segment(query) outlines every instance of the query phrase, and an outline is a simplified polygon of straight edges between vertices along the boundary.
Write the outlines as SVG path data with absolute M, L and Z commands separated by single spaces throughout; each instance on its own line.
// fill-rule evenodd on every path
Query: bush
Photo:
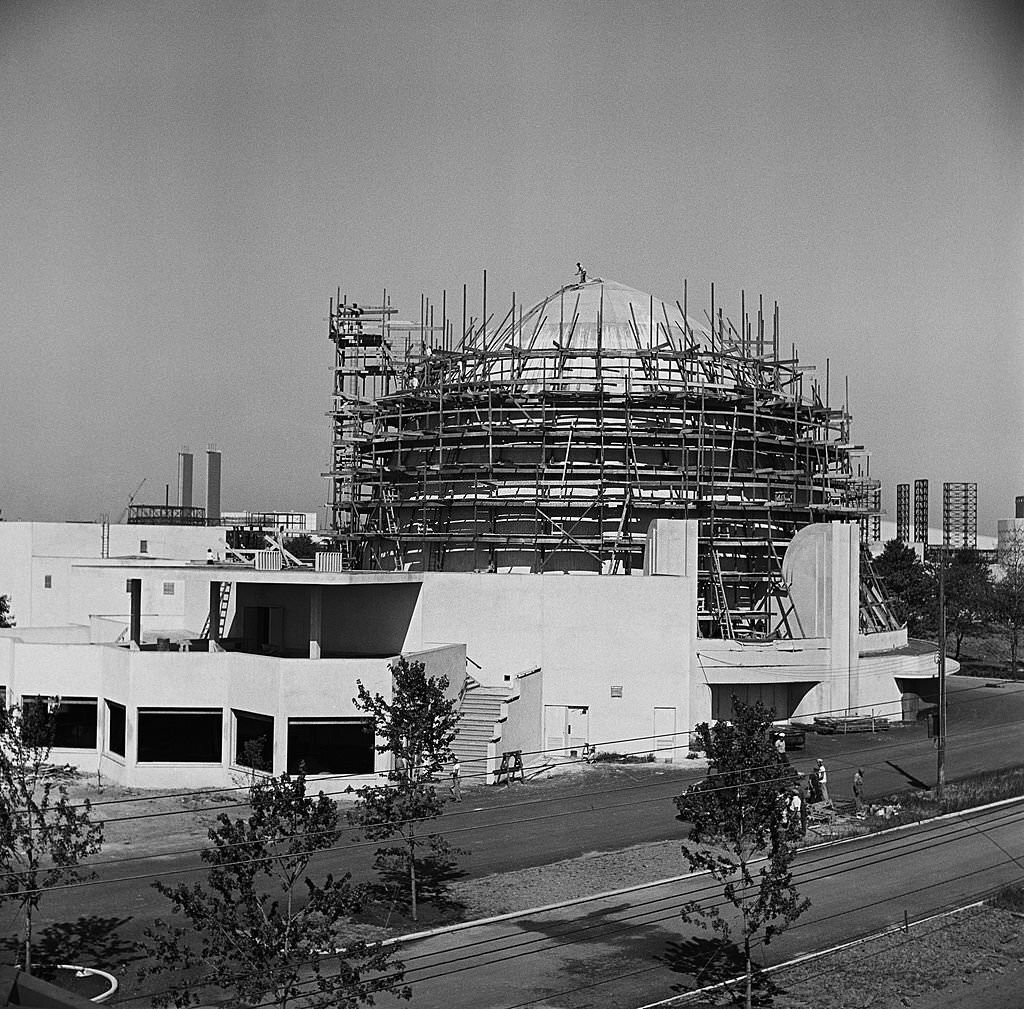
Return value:
M 609 752 L 603 751 L 595 754 L 593 762 L 630 764 L 651 763 L 655 763 L 655 755 L 651 753 L 641 755 L 639 754 L 620 754 L 616 752 Z

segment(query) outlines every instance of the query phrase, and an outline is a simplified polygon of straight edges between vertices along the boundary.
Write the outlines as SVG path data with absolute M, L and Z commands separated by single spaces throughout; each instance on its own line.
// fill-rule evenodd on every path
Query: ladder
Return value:
M 223 635 L 225 628 L 225 623 L 229 608 L 233 582 L 221 582 L 219 601 L 219 610 L 218 625 L 220 629 L 220 633 Z M 200 636 L 202 638 L 209 638 L 211 629 L 209 616 L 208 614 Z
M 712 547 L 709 552 L 711 571 L 711 579 L 715 597 L 715 604 L 721 625 L 725 632 L 724 636 L 729 639 L 733 639 L 734 635 L 731 618 L 723 582 L 721 569 L 717 551 Z

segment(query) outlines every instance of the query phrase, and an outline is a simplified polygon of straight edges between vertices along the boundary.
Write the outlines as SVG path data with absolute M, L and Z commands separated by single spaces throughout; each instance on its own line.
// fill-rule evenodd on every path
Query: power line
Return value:
M 242 785 L 190 790 L 146 796 L 136 796 L 90 802 L 93 809 L 109 805 L 144 802 L 172 798 L 185 798 L 247 790 L 251 785 Z M 317 777 L 316 781 L 354 779 L 365 779 L 368 774 L 356 772 L 341 772 Z M 800 667 L 800 671 L 819 672 L 824 676 L 838 677 L 843 673 L 827 666 L 810 664 Z M 626 742 L 637 742 L 653 738 L 648 735 L 595 742 L 594 746 L 608 746 Z M 801 719 L 841 714 L 849 709 L 842 707 L 805 713 Z M 887 659 L 875 667 L 875 671 L 894 672 L 903 668 L 899 661 Z M 528 757 L 560 752 L 566 747 L 554 747 L 544 749 L 525 751 L 523 755 Z M 948 691 L 951 696 L 985 689 L 984 683 L 974 686 Z M 693 730 L 679 730 L 671 734 L 676 737 L 687 737 L 693 734 Z M 170 815 L 193 813 L 193 809 L 177 811 L 163 811 Z M 880 717 L 887 709 L 896 707 L 900 703 L 895 701 L 888 705 L 883 705 Z M 487 771 L 468 775 L 463 778 L 487 777 Z M 1024 686 L 1010 689 L 1010 694 L 1024 691 Z M 116 818 L 122 820 L 141 818 L 147 814 L 140 814 L 134 817 Z M 384 777 L 387 771 L 374 772 L 375 777 Z M 234 807 L 226 805 L 214 808 L 218 809 Z M 341 791 L 327 794 L 342 794 Z M 244 769 L 237 773 L 247 773 Z
M 475 945 L 482 945 L 488 942 L 502 942 L 501 952 L 506 952 L 511 948 L 533 945 L 539 942 L 549 941 L 547 946 L 540 949 L 524 950 L 490 960 L 482 966 L 490 966 L 526 956 L 536 955 L 566 945 L 581 941 L 572 939 L 561 941 L 561 937 L 586 933 L 601 927 L 600 925 L 589 925 L 579 929 L 573 929 L 554 935 L 560 941 L 550 942 L 551 936 L 542 936 L 538 939 L 527 939 L 510 947 L 504 936 L 494 940 L 483 940 L 459 947 L 449 952 L 460 952 Z M 806 882 L 814 882 L 819 879 L 845 872 L 851 872 L 868 865 L 877 866 L 904 856 L 906 850 L 896 850 L 886 854 L 881 860 L 871 860 L 871 852 L 854 853 L 854 857 L 847 860 L 849 864 L 837 866 L 822 865 L 816 873 L 807 873 L 806 866 L 800 868 Z M 401 983 L 412 985 L 441 978 L 472 969 L 477 965 L 464 966 L 409 980 L 408 971 L 403 969 Z M 875 901 L 851 909 L 847 909 L 796 924 L 790 931 L 817 925 L 837 917 L 874 906 Z M 924 851 L 962 840 L 962 836 L 945 835 L 923 846 L 918 845 L 913 848 L 915 852 Z M 596 987 L 652 970 L 661 969 L 660 965 L 607 978 L 583 988 Z M 944 884 L 947 880 L 939 880 L 914 889 L 901 891 L 894 895 L 894 899 L 910 896 Z M 964 878 L 994 869 L 1017 860 L 1011 857 L 1002 861 L 965 874 L 960 874 L 959 878 Z M 646 919 L 642 925 L 647 926 L 678 918 L 679 913 L 678 908 L 674 908 L 669 914 L 650 920 Z M 625 925 L 612 929 L 605 928 L 601 934 L 601 938 L 633 930 L 638 926 Z M 462 956 L 426 967 L 413 969 L 429 970 L 439 966 L 445 967 L 469 958 Z M 676 895 L 671 895 L 646 902 L 641 907 L 681 899 Z M 711 881 L 698 889 L 696 897 L 704 890 L 720 891 L 721 884 Z M 520 1009 L 541 1000 L 537 998 L 505 1009 Z M 577 988 L 558 993 L 547 993 L 546 998 L 583 989 Z M 730 904 L 723 899 L 711 907 L 726 907 Z M 582 903 L 592 900 L 600 899 L 600 895 L 572 903 Z M 1009 821 L 1019 818 L 1019 812 L 1010 817 L 1000 815 Z M 647 913 L 634 911 L 628 918 L 634 918 Z M 901 847 L 906 849 L 913 840 L 907 838 Z M 433 954 L 420 954 L 412 959 L 424 958 Z M 396 976 L 391 978 L 374 979 L 375 983 L 381 980 L 394 980 Z M 815 862 L 826 862 L 826 858 L 816 858 Z M 961 824 L 973 829 L 976 825 Z M 630 909 L 635 909 L 637 905 L 632 905 Z M 629 919 L 616 919 L 622 921 Z
M 477 830 L 535 822 L 578 814 L 578 810 L 561 810 L 537 816 L 495 821 L 491 823 L 445 828 L 432 832 L 442 837 Z M 83 880 L 57 885 L 51 889 L 65 889 L 104 883 L 111 883 L 186 874 L 201 869 L 200 864 L 166 871 L 119 877 Z M 86 863 L 84 867 L 94 870 L 113 865 L 156 858 L 202 853 L 210 850 L 225 850 L 239 845 L 227 845 L 214 849 L 208 846 L 146 855 L 129 856 Z M 790 775 L 779 778 L 756 779 L 746 783 L 742 782 L 708 788 L 703 792 L 727 791 L 750 785 L 761 786 L 789 782 Z M 380 841 L 354 841 L 317 850 L 314 854 L 332 854 L 347 850 L 372 847 Z M 610 810 L 649 803 L 667 801 L 665 796 L 650 796 L 645 798 L 601 807 Z M 270 862 L 287 857 L 287 854 L 273 854 L 260 859 L 246 859 L 218 864 L 226 868 L 257 861 Z M 631 790 L 637 786 L 630 784 L 588 792 L 581 795 L 606 795 Z M 544 796 L 500 807 L 493 807 L 498 810 L 525 806 L 551 801 Z M 329 833 L 334 831 L 316 831 L 303 834 L 283 835 L 276 843 Z M 846 763 L 833 759 L 842 766 L 879 767 L 887 761 L 859 761 Z M 692 780 L 689 775 L 664 778 L 658 785 Z M 921 740 L 907 740 L 889 745 L 889 749 L 918 744 Z M 962 739 L 989 732 L 986 728 L 960 734 L 957 738 Z M 151 817 L 177 814 L 169 811 L 147 814 Z M 0 879 L 22 874 L 12 871 L 0 874 Z M 768 769 L 776 765 L 763 765 L 750 770 Z M 410 821 L 396 821 L 396 826 Z M 18 891 L 14 896 L 28 891 Z

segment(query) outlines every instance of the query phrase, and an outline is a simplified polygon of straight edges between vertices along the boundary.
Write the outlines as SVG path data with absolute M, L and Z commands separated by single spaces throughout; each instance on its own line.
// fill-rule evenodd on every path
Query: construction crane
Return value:
M 128 498 L 127 503 L 118 520 L 118 524 L 123 524 L 128 514 L 130 509 L 133 504 L 135 499 L 142 487 L 146 481 L 145 476 Z

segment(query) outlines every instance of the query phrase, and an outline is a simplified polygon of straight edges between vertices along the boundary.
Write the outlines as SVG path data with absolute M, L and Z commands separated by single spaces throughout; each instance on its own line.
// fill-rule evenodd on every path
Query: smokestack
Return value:
M 207 494 L 206 515 L 207 525 L 219 525 L 221 517 L 221 453 L 211 444 L 207 450 Z
M 179 455 L 179 506 L 185 508 L 192 508 L 193 498 L 193 455 L 185 445 Z

